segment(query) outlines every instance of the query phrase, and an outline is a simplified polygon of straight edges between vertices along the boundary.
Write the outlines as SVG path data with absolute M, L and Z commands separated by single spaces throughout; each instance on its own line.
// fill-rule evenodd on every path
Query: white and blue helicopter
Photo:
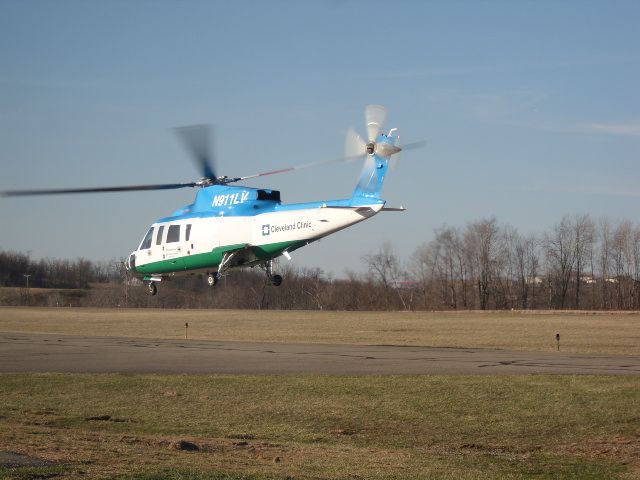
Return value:
M 126 268 L 145 282 L 151 295 L 157 294 L 157 283 L 176 275 L 204 273 L 210 286 L 214 286 L 228 270 L 238 267 L 261 267 L 272 285 L 279 286 L 283 278 L 273 272 L 273 260 L 281 256 L 291 259 L 290 253 L 317 240 L 369 218 L 381 211 L 403 211 L 404 207 L 388 209 L 380 196 L 391 158 L 402 150 L 398 143 L 397 129 L 392 129 L 386 134 L 381 130 L 387 109 L 378 105 L 370 105 L 365 108 L 368 141 L 363 140 L 352 128 L 348 130 L 344 159 L 320 162 L 235 178 L 216 175 L 210 148 L 210 128 L 203 125 L 175 129 L 199 166 L 203 176 L 199 181 L 187 183 L 70 189 L 24 190 L 2 192 L 2 196 L 13 196 L 159 190 L 199 187 L 194 202 L 153 223 L 136 250 L 131 253 L 125 262 Z M 244 180 L 301 169 L 321 164 L 363 159 L 365 163 L 351 198 L 292 204 L 281 203 L 280 191 L 229 185 Z M 423 141 L 404 146 L 411 148 L 421 146 Z

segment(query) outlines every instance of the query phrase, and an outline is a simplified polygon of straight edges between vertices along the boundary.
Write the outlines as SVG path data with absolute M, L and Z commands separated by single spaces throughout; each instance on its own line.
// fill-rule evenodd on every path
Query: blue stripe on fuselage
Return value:
M 292 204 L 283 204 L 275 202 L 264 202 L 264 205 L 257 205 L 258 208 L 253 207 L 261 200 L 239 208 L 238 204 L 234 208 L 224 207 L 217 207 L 211 208 L 207 211 L 193 212 L 179 214 L 159 219 L 156 223 L 162 223 L 175 221 L 184 219 L 197 218 L 222 217 L 239 217 L 254 216 L 259 214 L 320 208 L 325 207 L 356 207 L 364 205 L 380 204 L 384 205 L 385 201 L 380 199 L 362 198 L 355 197 L 355 198 L 324 201 L 309 202 Z

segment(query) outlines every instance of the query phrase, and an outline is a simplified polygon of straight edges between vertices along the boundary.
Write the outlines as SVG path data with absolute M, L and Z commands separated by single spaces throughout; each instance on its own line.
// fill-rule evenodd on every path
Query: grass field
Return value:
M 12 468 L 0 467 L 0 479 L 58 478 L 62 479 L 175 480 L 354 479 L 521 479 L 565 479 L 640 478 L 640 377 L 502 376 L 391 376 L 381 377 L 176 375 L 2 374 L 0 378 L 0 451 L 12 451 L 56 462 L 52 466 Z M 561 349 L 576 352 L 640 353 L 640 314 L 618 314 L 487 312 L 421 313 L 79 309 L 0 308 L 0 331 L 165 338 L 184 338 L 184 323 L 189 322 L 189 338 L 259 341 L 420 345 L 538 350 L 555 350 L 555 333 L 561 333 Z M 196 444 L 197 452 L 177 449 L 180 440 Z
M 492 479 L 497 478 L 589 479 L 640 477 L 640 378 L 542 376 L 526 377 L 442 377 L 207 376 L 0 374 L 0 449 L 24 452 L 61 463 L 51 468 L 58 478 L 175 478 L 196 479 L 217 478 L 276 479 L 407 478 Z M 29 469 L 3 469 L 0 477 L 28 478 Z M 198 451 L 185 451 L 174 448 L 181 439 L 197 445 Z
M 195 310 L 115 309 L 53 308 L 25 308 L 1 307 L 0 312 L 0 331 L 42 332 L 85 335 L 163 338 L 185 338 L 185 322 L 189 323 L 188 338 L 243 341 L 416 345 L 448 347 L 482 347 L 525 350 L 547 351 L 556 349 L 555 334 L 561 333 L 561 350 L 570 352 L 640 354 L 640 313 L 474 312 L 331 312 L 305 311 Z

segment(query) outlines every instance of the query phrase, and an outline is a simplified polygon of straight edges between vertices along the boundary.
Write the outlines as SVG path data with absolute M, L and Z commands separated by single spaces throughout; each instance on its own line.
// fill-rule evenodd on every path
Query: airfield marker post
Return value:
M 558 333 L 556 333 L 557 350 L 558 351 L 560 351 L 560 334 Z
M 26 279 L 26 301 L 28 307 L 29 305 L 29 277 L 33 275 L 30 274 L 23 274 L 23 275 Z
M 185 341 L 188 337 L 188 327 L 189 325 L 187 321 L 185 324 Z

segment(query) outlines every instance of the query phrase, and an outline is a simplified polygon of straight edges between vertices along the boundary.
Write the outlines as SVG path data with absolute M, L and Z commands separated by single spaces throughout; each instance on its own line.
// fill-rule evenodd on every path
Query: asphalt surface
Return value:
M 494 375 L 526 374 L 615 375 L 640 375 L 640 355 L 581 354 L 558 352 L 535 352 L 488 349 L 385 346 L 262 343 L 194 340 L 168 340 L 121 337 L 95 337 L 48 334 L 0 333 L 0 372 L 108 372 L 186 374 L 220 373 L 227 374 L 297 374 L 364 375 L 413 374 L 465 375 L 489 374 Z

